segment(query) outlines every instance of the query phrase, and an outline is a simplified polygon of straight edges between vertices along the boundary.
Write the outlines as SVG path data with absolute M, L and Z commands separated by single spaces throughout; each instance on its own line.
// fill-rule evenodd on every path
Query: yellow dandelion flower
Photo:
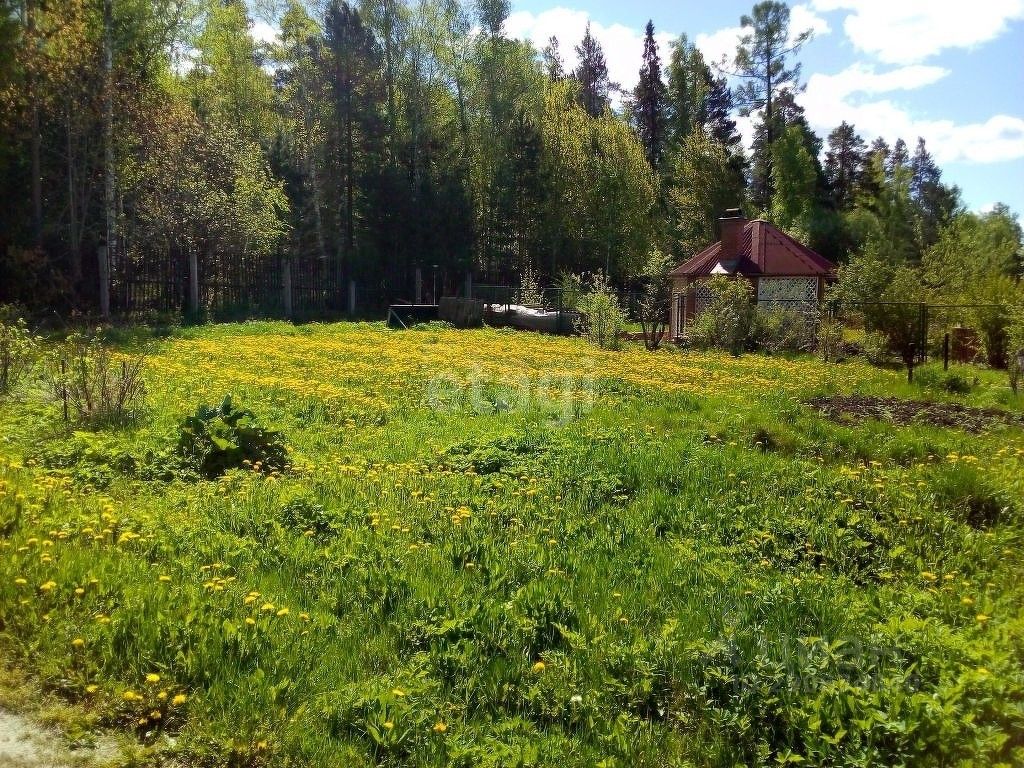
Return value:
M 160 682 L 161 678 L 160 674 L 154 673 L 150 673 L 146 675 L 146 682 L 149 684 L 156 684 Z
M 171 701 L 171 706 L 180 706 L 187 702 L 188 698 L 186 694 L 180 693 L 175 695 Z
M 531 668 L 533 672 L 538 674 L 544 672 L 546 666 L 543 661 L 538 661 L 533 664 Z
M 438 721 L 433 727 L 433 731 L 436 733 L 442 734 L 447 731 L 448 727 L 443 721 Z
M 76 638 L 71 641 L 71 645 L 76 648 L 82 648 L 85 644 L 84 639 L 80 638 Z

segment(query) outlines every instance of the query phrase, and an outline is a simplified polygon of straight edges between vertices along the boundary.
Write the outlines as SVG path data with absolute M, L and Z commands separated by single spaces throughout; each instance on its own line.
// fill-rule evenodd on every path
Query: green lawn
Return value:
M 123 334 L 122 348 L 147 351 L 148 412 L 132 428 L 74 431 L 38 384 L 0 404 L 0 658 L 32 686 L 62 699 L 97 725 L 127 733 L 187 766 L 492 766 L 985 765 L 1024 763 L 1024 557 L 1024 430 L 994 420 L 983 432 L 875 421 L 834 424 L 803 403 L 812 396 L 854 392 L 1022 411 L 1001 373 L 963 367 L 972 392 L 953 396 L 936 384 L 907 385 L 904 372 L 850 363 L 630 348 L 618 353 L 596 350 L 584 341 L 511 331 L 387 330 L 374 323 L 303 326 L 269 323 L 184 329 L 162 339 Z M 289 441 L 292 469 L 266 475 L 243 467 L 211 481 L 183 472 L 175 454 L 180 419 L 229 393 Z

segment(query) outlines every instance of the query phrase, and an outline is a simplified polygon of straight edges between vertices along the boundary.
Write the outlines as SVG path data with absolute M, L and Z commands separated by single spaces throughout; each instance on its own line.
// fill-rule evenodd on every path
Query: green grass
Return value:
M 801 403 L 811 395 L 853 391 L 1021 410 L 1000 373 L 971 369 L 968 395 L 905 383 L 903 374 L 853 362 L 830 367 L 810 360 L 630 349 L 618 354 L 595 350 L 581 341 L 514 332 L 425 329 L 399 333 L 364 324 L 295 327 L 276 323 L 183 328 L 162 339 L 127 333 L 118 342 L 148 352 L 149 412 L 132 430 L 72 433 L 43 393 L 29 387 L 0 408 L 0 657 L 95 722 L 129 733 L 190 765 L 728 766 L 735 765 L 1012 765 L 1024 762 L 1024 632 L 1021 546 L 1024 529 L 1024 431 L 997 425 L 983 433 L 876 422 L 835 425 Z M 235 469 L 218 480 L 152 480 L 173 450 L 181 418 L 227 393 L 289 439 L 295 469 L 278 476 Z

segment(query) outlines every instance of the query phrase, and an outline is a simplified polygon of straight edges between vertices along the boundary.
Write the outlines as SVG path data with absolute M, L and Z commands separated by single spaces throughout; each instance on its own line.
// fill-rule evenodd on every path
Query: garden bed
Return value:
M 1004 424 L 1024 426 L 1024 417 L 994 408 L 981 408 L 962 405 L 957 403 L 908 400 L 895 397 L 883 397 L 853 394 L 848 396 L 839 395 L 815 397 L 805 402 L 831 420 L 841 423 L 851 423 L 874 419 L 891 422 L 903 426 L 914 424 L 924 424 L 941 427 L 952 427 L 975 433 L 981 432 L 995 425 Z

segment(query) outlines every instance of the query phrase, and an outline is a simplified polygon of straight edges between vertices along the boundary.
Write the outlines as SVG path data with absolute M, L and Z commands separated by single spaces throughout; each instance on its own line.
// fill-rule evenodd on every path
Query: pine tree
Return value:
M 867 158 L 865 144 L 852 125 L 844 121 L 829 134 L 824 171 L 836 207 L 841 210 L 846 210 L 852 207 L 857 191 L 861 185 L 865 172 Z
M 790 39 L 790 10 L 784 3 L 766 0 L 754 6 L 750 15 L 741 16 L 742 35 L 734 61 L 735 75 L 743 81 L 733 94 L 741 115 L 747 116 L 759 110 L 765 135 L 759 153 L 759 162 L 755 161 L 755 186 L 760 190 L 762 207 L 769 208 L 773 189 L 771 167 L 771 144 L 790 121 L 777 122 L 775 117 L 777 96 L 782 92 L 795 90 L 799 85 L 800 63 L 789 65 L 789 59 L 797 54 L 804 43 L 811 38 L 811 30 L 806 30 Z
M 900 137 L 895 143 L 891 151 L 886 159 L 886 173 L 888 178 L 893 179 L 900 170 L 908 167 L 910 159 L 908 148 L 904 140 Z
M 665 113 L 666 109 L 666 88 L 661 75 L 661 64 L 655 39 L 653 22 L 648 20 L 645 36 L 643 62 L 634 92 L 633 115 L 639 136 L 649 163 L 656 172 L 660 169 L 664 150 L 666 127 Z
M 682 35 L 671 43 L 668 65 L 666 69 L 667 78 L 666 95 L 666 124 L 669 143 L 673 149 L 678 149 L 688 138 L 696 126 L 703 126 L 706 120 L 706 108 L 708 84 L 711 80 L 711 74 L 699 50 Z
M 949 222 L 959 207 L 959 188 L 949 187 L 942 183 L 940 171 L 928 150 L 924 138 L 919 138 L 910 165 L 911 175 L 910 192 L 918 213 L 918 230 L 919 246 L 922 252 L 937 241 L 941 227 Z
M 579 64 L 573 75 L 579 86 L 579 95 L 580 103 L 591 117 L 600 117 L 610 102 L 609 95 L 611 87 L 606 60 L 601 45 L 591 34 L 590 24 L 588 23 L 583 40 L 575 49 L 579 59 Z
M 560 49 L 560 44 L 557 36 L 551 36 L 541 53 L 544 71 L 550 81 L 561 81 L 565 76 L 564 63 L 561 56 Z

